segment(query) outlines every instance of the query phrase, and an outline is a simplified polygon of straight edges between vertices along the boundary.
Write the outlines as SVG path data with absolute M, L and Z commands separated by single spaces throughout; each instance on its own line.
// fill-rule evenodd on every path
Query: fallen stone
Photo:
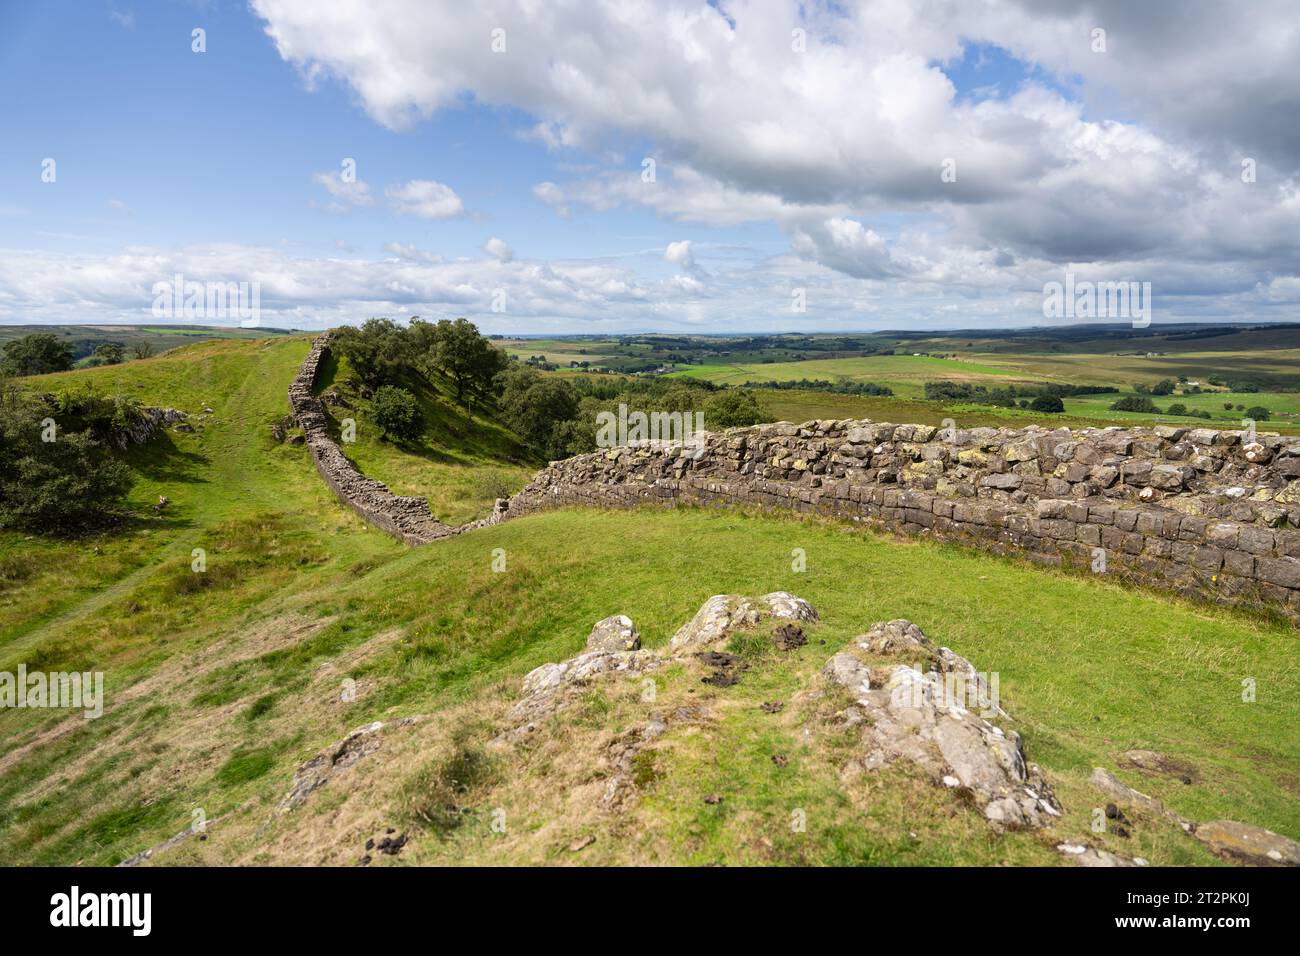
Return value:
M 1260 827 L 1233 821 L 1218 820 L 1199 824 L 1194 835 L 1219 856 L 1233 861 L 1262 866 L 1300 866 L 1300 843 Z

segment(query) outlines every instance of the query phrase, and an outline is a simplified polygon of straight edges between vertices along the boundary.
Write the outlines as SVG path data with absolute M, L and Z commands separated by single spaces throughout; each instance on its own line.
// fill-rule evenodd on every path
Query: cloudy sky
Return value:
M 314 329 L 377 315 L 468 316 L 489 332 L 865 330 L 1043 324 L 1043 286 L 1073 273 L 1079 280 L 1151 282 L 1155 320 L 1300 320 L 1300 11 L 1293 0 L 1221 3 L 1198 0 L 874 0 L 828 3 L 571 0 L 254 0 L 250 3 L 53 0 L 0 5 L 0 323 L 153 321 L 158 282 L 257 282 L 261 324 Z

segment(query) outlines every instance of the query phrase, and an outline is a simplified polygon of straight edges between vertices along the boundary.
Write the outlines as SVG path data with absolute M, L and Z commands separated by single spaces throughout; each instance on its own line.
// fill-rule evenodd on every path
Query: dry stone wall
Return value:
M 317 337 L 289 391 L 289 402 L 320 474 L 342 502 L 378 527 L 411 544 L 424 543 L 522 515 L 569 506 L 712 505 L 791 510 L 840 517 L 891 530 L 963 542 L 1052 564 L 1075 566 L 1226 604 L 1272 608 L 1300 624 L 1300 438 L 1185 427 L 1063 429 L 937 429 L 932 426 L 844 420 L 768 424 L 707 435 L 696 446 L 621 447 L 550 463 L 515 497 L 499 500 L 490 516 L 455 528 L 437 521 L 422 498 L 393 495 L 383 483 L 360 474 L 330 436 L 324 404 L 313 393 L 319 366 L 329 353 L 329 332 Z
M 1300 623 L 1300 439 L 1266 434 L 1252 440 L 1241 432 L 1176 427 L 1071 429 L 937 429 L 931 426 L 840 420 L 769 424 L 708 435 L 698 447 L 623 447 L 552 463 L 508 504 L 508 518 L 563 506 L 716 505 L 784 509 L 842 517 L 893 530 L 971 543 L 1057 565 L 1072 565 L 1227 604 L 1271 607 Z
M 321 363 L 328 357 L 330 336 L 328 332 L 316 338 L 289 390 L 289 403 L 295 419 L 304 432 L 306 445 L 321 475 L 340 500 L 366 520 L 407 543 L 421 544 L 498 521 L 501 513 L 500 504 L 490 517 L 459 527 L 450 526 L 437 521 L 423 498 L 393 495 L 384 483 L 364 476 L 347 458 L 329 433 L 327 416 L 323 402 L 313 392 Z

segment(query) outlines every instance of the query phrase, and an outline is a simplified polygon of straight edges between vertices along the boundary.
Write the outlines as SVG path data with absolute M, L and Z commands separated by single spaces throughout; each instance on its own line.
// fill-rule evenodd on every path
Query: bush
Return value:
M 10 391 L 0 401 L 0 527 L 59 534 L 78 532 L 106 524 L 116 518 L 134 479 L 128 467 L 113 458 L 107 446 L 88 430 L 76 431 L 56 426 L 52 433 L 43 423 L 50 415 L 47 406 Z M 54 441 L 42 440 L 52 434 Z
M 1065 410 L 1063 402 L 1060 397 L 1052 395 L 1044 395 L 1033 399 L 1030 405 L 1031 410 L 1042 413 L 1061 413 Z
M 754 393 L 743 389 L 728 389 L 712 396 L 704 403 L 703 410 L 706 429 L 726 428 L 753 425 L 765 420 Z
M 1161 411 L 1148 397 L 1140 395 L 1124 396 L 1112 404 L 1109 409 L 1119 411 L 1153 413 L 1157 414 Z
M 1245 410 L 1245 417 L 1257 421 L 1268 421 L 1271 415 L 1270 410 L 1262 406 L 1253 406 Z
M 1167 410 L 1167 414 L 1177 416 L 1184 416 L 1188 414 L 1188 410 L 1186 405 L 1181 403 L 1174 403 L 1169 406 Z
M 424 426 L 423 416 L 415 397 L 411 392 L 397 386 L 385 385 L 377 389 L 372 400 L 371 409 L 374 420 L 381 430 L 382 436 L 394 438 L 399 441 L 410 441 L 420 437 Z

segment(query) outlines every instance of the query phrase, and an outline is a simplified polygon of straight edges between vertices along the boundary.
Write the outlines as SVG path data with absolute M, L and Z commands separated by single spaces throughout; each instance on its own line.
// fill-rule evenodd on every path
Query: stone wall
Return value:
M 370 522 L 401 540 L 411 544 L 421 544 L 501 520 L 501 504 L 489 517 L 463 526 L 455 527 L 437 522 L 423 498 L 393 495 L 385 484 L 361 474 L 337 445 L 328 431 L 328 419 L 323 402 L 313 393 L 320 363 L 329 355 L 329 332 L 316 338 L 289 390 L 289 403 L 295 419 L 304 431 L 305 441 L 319 472 L 341 502 Z
M 1271 607 L 1300 622 L 1300 439 L 1267 434 L 1246 442 L 1241 432 L 1175 427 L 1082 429 L 951 429 L 859 421 L 814 421 L 798 426 L 782 422 L 708 435 L 698 448 L 618 448 L 552 463 L 508 503 L 508 518 L 563 506 L 716 505 L 786 509 L 841 517 L 892 530 L 965 542 L 1058 565 L 1071 565 L 1170 589 L 1182 595 L 1237 605 Z

